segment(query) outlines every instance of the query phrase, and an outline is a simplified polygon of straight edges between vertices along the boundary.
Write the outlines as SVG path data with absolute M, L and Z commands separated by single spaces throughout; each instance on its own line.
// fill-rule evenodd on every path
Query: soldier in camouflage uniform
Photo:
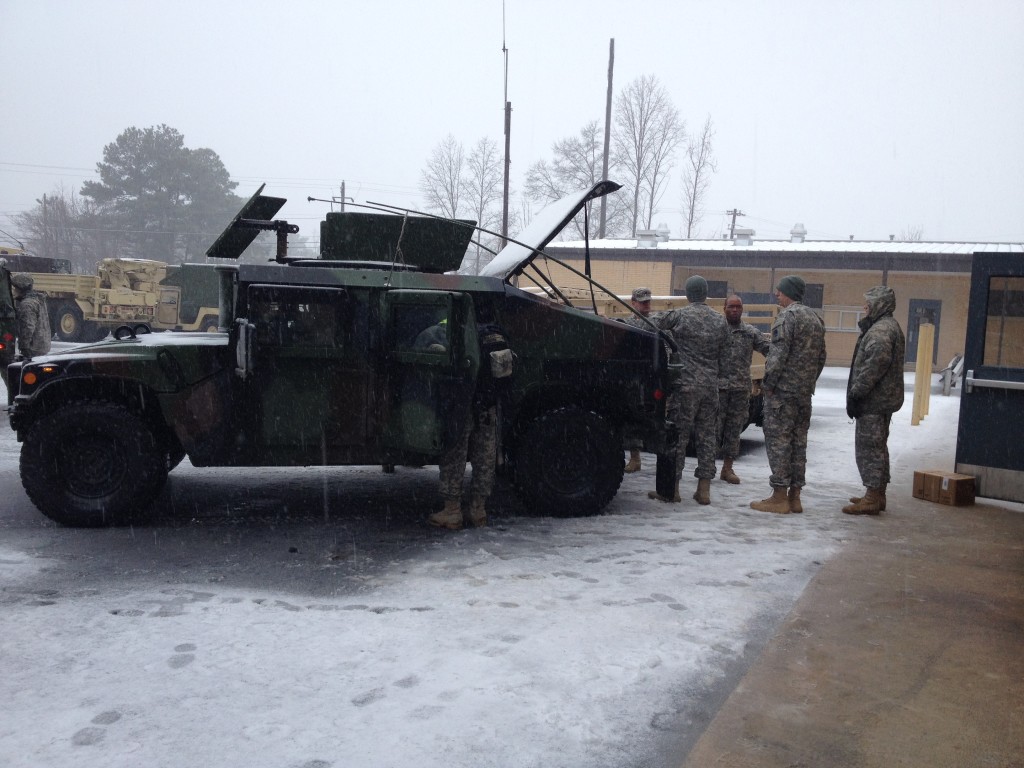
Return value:
M 651 310 L 651 303 L 652 293 L 650 289 L 645 287 L 633 289 L 630 302 L 631 306 L 643 317 L 649 317 Z M 635 440 L 627 438 L 626 445 L 630 452 L 630 457 L 624 468 L 624 472 L 629 473 L 640 471 L 641 467 L 640 447 Z M 650 330 L 649 325 L 635 315 L 631 314 L 623 321 L 629 325 Z
M 728 341 L 719 374 L 719 401 L 717 433 L 724 462 L 719 479 L 737 485 L 740 481 L 733 468 L 733 462 L 739 454 L 740 444 L 740 434 L 747 424 L 752 383 L 750 372 L 753 350 L 768 355 L 769 341 L 766 335 L 752 325 L 742 321 L 743 303 L 740 297 L 733 295 L 726 300 L 724 311 L 729 330 Z
M 476 528 L 487 525 L 486 504 L 494 485 L 497 447 L 497 405 L 500 388 L 511 374 L 511 355 L 507 341 L 501 329 L 493 323 L 482 323 L 477 327 L 482 351 L 480 365 L 470 411 L 456 440 L 444 453 L 439 464 L 440 490 L 445 503 L 442 510 L 429 516 L 428 523 L 455 531 L 463 527 L 462 494 L 467 459 L 472 466 L 469 515 L 470 521 Z M 430 339 L 431 347 L 441 344 L 441 350 L 446 349 L 435 333 Z
M 763 383 L 765 399 L 764 414 L 764 435 L 771 473 L 772 496 L 750 504 L 752 509 L 781 514 L 802 512 L 801 490 L 805 483 L 807 436 L 811 414 L 811 401 L 815 386 L 826 361 L 824 322 L 814 311 L 802 303 L 805 287 L 805 281 L 795 274 L 781 279 L 776 288 L 776 299 L 782 308 L 773 324 Z
M 693 497 L 700 505 L 710 504 L 710 483 L 716 474 L 718 387 L 720 364 L 728 343 L 728 328 L 725 318 L 706 304 L 708 282 L 702 277 L 694 274 L 686 282 L 687 306 L 650 316 L 657 327 L 671 332 L 679 349 L 683 367 L 676 385 L 670 395 L 669 409 L 678 427 L 678 440 L 676 452 L 677 470 L 674 498 L 664 498 L 655 491 L 649 492 L 649 497 L 664 501 L 680 502 L 679 485 L 691 432 L 695 441 L 698 464 L 694 474 L 699 483 Z
M 11 277 L 11 284 L 15 300 L 17 320 L 18 350 L 23 357 L 30 358 L 47 354 L 50 350 L 52 334 L 44 295 L 32 289 L 35 281 L 29 274 L 17 274 Z
M 886 508 L 885 491 L 891 475 L 887 443 L 892 414 L 902 407 L 904 400 L 903 366 L 905 357 L 905 335 L 893 315 L 896 303 L 894 291 L 886 286 L 876 286 L 865 293 L 864 315 L 859 322 L 861 333 L 857 341 L 850 370 L 847 393 L 847 415 L 856 420 L 855 437 L 855 455 L 860 476 L 866 488 L 865 496 L 850 498 L 851 504 L 841 509 L 844 513 L 856 515 L 877 515 Z

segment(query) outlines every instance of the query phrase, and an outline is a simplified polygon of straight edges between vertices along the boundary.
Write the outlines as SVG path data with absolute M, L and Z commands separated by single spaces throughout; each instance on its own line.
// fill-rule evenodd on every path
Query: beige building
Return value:
M 1010 252 L 1024 255 L 1024 243 L 968 243 L 873 241 L 803 241 L 798 224 L 790 241 L 757 241 L 749 230 L 737 230 L 735 240 L 669 240 L 666 232 L 643 232 L 640 240 L 596 240 L 589 243 L 590 270 L 596 282 L 615 294 L 627 296 L 635 286 L 648 286 L 655 295 L 682 295 L 686 278 L 698 273 L 708 280 L 710 297 L 723 298 L 735 292 L 748 304 L 774 303 L 774 285 L 786 274 L 799 274 L 808 285 L 804 303 L 821 311 L 826 324 L 829 365 L 849 365 L 856 342 L 864 292 L 874 285 L 889 285 L 897 296 L 896 317 L 907 334 L 907 364 L 917 361 L 918 326 L 928 321 L 936 327 L 932 366 L 939 370 L 964 349 L 972 258 L 974 252 Z M 579 271 L 585 272 L 585 251 L 583 242 L 560 242 L 549 245 L 544 251 Z M 580 288 L 584 281 L 565 272 L 557 283 Z

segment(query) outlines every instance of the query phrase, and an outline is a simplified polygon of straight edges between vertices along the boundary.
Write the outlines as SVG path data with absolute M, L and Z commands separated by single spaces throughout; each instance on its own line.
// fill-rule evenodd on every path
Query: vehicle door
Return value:
M 13 361 L 16 349 L 16 338 L 17 326 L 15 305 L 10 282 L 10 273 L 6 266 L 0 265 L 0 373 L 6 383 L 6 366 Z
M 179 321 L 179 314 L 180 298 L 181 291 L 180 287 L 171 287 L 161 286 L 159 292 L 158 302 L 156 310 L 155 325 L 159 328 L 167 328 L 176 326 Z
M 359 450 L 367 443 L 369 413 L 372 409 L 370 385 L 372 369 L 368 347 L 368 292 L 333 287 L 253 285 L 247 288 L 250 323 L 255 327 L 255 357 L 250 388 L 255 404 L 256 439 L 266 463 L 347 463 L 360 458 Z
M 1019 445 L 1024 430 L 1024 258 L 1018 253 L 974 253 L 964 361 L 964 376 L 956 448 L 956 472 L 975 476 L 977 496 L 1024 502 L 1024 454 Z
M 384 444 L 386 449 L 398 453 L 406 452 L 438 457 L 458 434 L 468 417 L 480 359 L 472 301 L 467 294 L 442 291 L 392 290 L 384 294 L 385 340 L 387 364 L 384 412 Z

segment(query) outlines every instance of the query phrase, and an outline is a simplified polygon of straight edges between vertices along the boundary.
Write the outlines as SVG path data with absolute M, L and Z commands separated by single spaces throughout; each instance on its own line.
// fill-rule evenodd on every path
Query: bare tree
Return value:
M 923 227 L 919 225 L 912 225 L 900 231 L 899 240 L 910 242 L 920 242 L 923 238 Z
M 700 134 L 689 135 L 686 156 L 686 164 L 683 180 L 683 210 L 685 237 L 689 239 L 694 236 L 694 231 L 699 225 L 704 213 L 704 204 L 711 174 L 717 171 L 717 164 L 713 157 L 713 148 L 712 143 L 715 133 L 711 119 L 708 114 Z
M 117 256 L 126 245 L 123 233 L 112 229 L 105 225 L 90 201 L 60 186 L 36 201 L 35 207 L 17 215 L 15 219 L 30 249 L 43 256 L 70 260 L 73 271 L 79 273 L 93 273 L 98 259 L 107 256 Z
M 465 162 L 463 145 L 450 134 L 434 148 L 425 170 L 421 172 L 421 190 L 429 210 L 450 218 L 456 218 L 459 214 L 464 184 Z
M 501 231 L 501 205 L 503 198 L 503 157 L 499 155 L 497 142 L 483 136 L 474 146 L 466 163 L 464 178 L 464 193 L 474 217 L 480 226 L 493 231 Z M 479 232 L 476 237 L 473 273 L 478 274 L 481 267 L 490 260 L 490 254 L 483 256 L 485 245 L 493 251 L 499 244 L 499 238 Z
M 630 235 L 635 236 L 639 222 L 649 229 L 673 164 L 674 152 L 685 132 L 685 126 L 667 93 L 654 75 L 637 78 L 622 90 L 616 106 L 615 123 L 617 129 L 613 137 L 615 163 L 624 177 L 625 185 L 632 193 L 628 203 L 630 216 Z
M 537 161 L 528 171 L 525 184 L 525 196 L 529 201 L 544 205 L 579 190 L 591 187 L 602 179 L 603 165 L 603 131 L 596 120 L 586 124 L 577 135 L 554 142 L 552 149 L 553 158 L 550 163 L 544 160 Z M 613 232 L 624 229 L 626 224 L 625 207 L 618 196 L 613 196 L 606 217 L 606 232 Z M 584 237 L 584 218 L 581 214 L 574 222 L 575 232 L 578 237 Z M 596 237 L 599 223 L 595 218 L 590 224 L 590 237 Z M 610 167 L 608 175 L 614 175 L 614 167 Z

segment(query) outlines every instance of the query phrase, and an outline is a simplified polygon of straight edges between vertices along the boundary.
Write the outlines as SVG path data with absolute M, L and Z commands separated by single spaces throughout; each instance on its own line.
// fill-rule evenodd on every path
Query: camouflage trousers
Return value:
M 750 388 L 742 389 L 719 389 L 719 403 L 717 425 L 717 432 L 720 450 L 725 458 L 735 458 L 739 456 L 740 450 L 740 434 L 746 426 L 749 413 Z
M 805 486 L 807 438 L 811 414 L 811 397 L 797 398 L 774 395 L 765 399 L 763 425 L 767 454 L 771 471 L 770 484 L 775 487 Z
M 857 466 L 863 483 L 866 488 L 878 488 L 886 486 L 890 480 L 890 458 L 887 444 L 890 428 L 891 414 L 866 414 L 856 419 L 855 438 L 855 453 Z
M 442 497 L 447 500 L 461 498 L 467 459 L 472 466 L 471 495 L 488 497 L 493 489 L 496 465 L 497 419 L 497 408 L 493 406 L 488 408 L 475 408 L 456 441 L 444 454 L 439 465 L 440 489 Z
M 679 441 L 676 452 L 677 468 L 677 479 L 681 478 L 685 463 L 687 446 L 692 436 L 698 463 L 694 476 L 700 479 L 713 479 L 716 475 L 715 459 L 718 448 L 717 430 L 718 396 L 717 388 L 684 387 L 673 390 L 668 406 L 669 417 L 677 424 Z

